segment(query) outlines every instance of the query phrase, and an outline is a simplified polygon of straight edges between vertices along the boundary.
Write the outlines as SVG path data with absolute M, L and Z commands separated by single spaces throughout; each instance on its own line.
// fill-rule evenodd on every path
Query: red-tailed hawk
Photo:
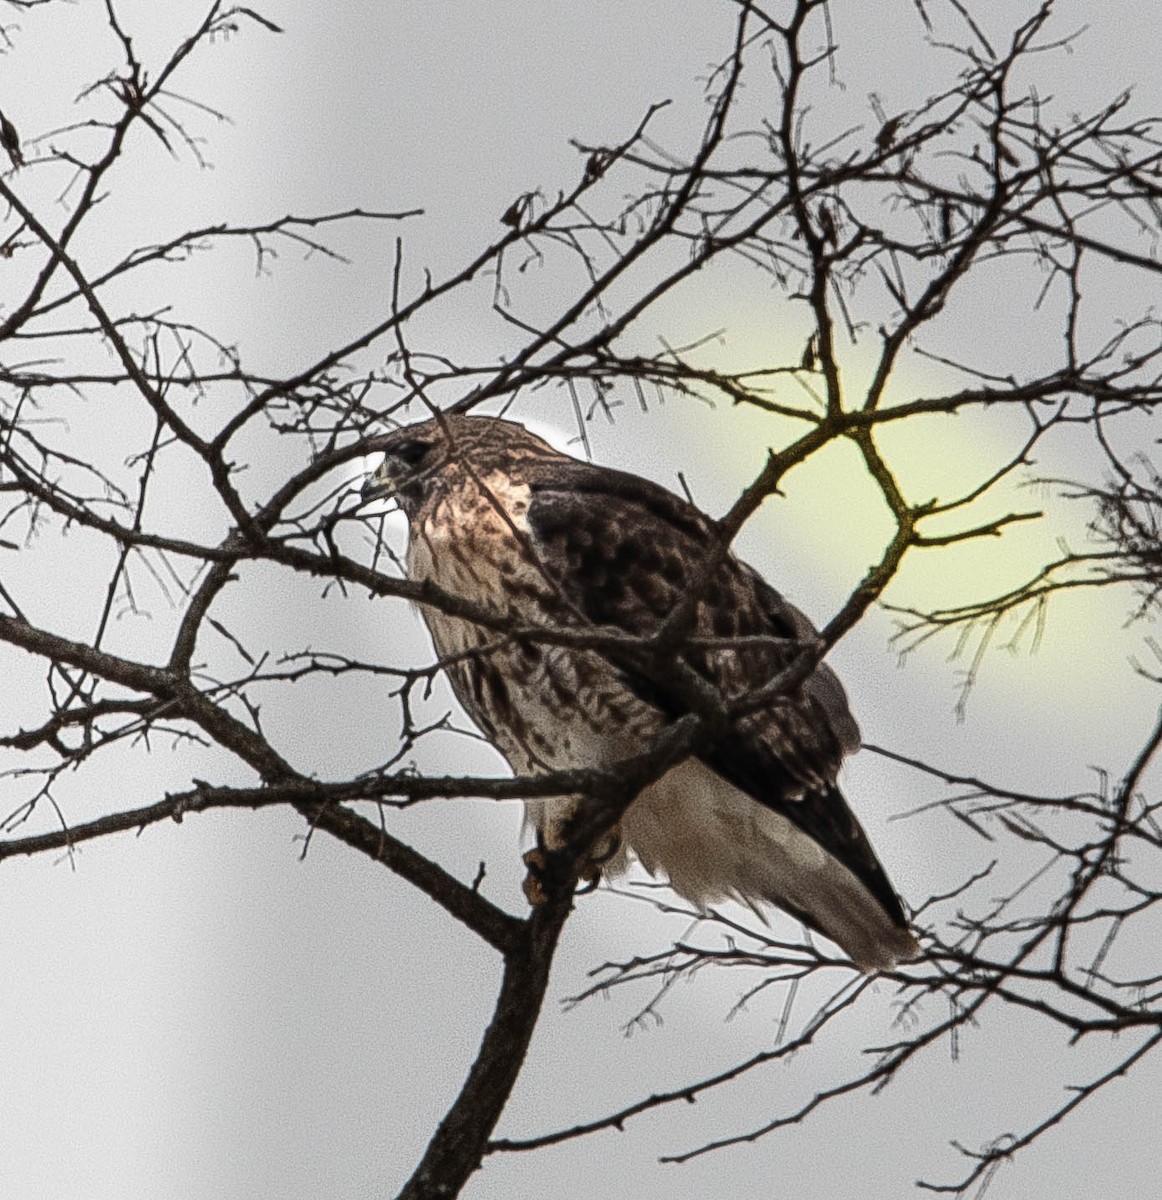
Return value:
M 577 627 L 611 626 L 640 637 L 653 634 L 690 587 L 715 543 L 714 523 L 690 504 L 647 479 L 570 458 L 515 423 L 489 417 L 444 415 L 390 434 L 383 463 L 365 487 L 365 497 L 395 496 L 409 520 L 408 573 L 519 622 Z M 612 873 L 624 868 L 628 851 L 700 909 L 727 899 L 778 905 L 840 945 L 863 971 L 887 969 L 919 952 L 900 903 L 863 830 L 835 784 L 842 759 L 860 743 L 839 679 L 821 663 L 796 691 L 736 718 L 729 732 L 646 787 L 625 812 L 602 869 Z M 426 606 L 422 614 L 459 701 L 519 775 L 615 764 L 640 753 L 652 735 L 688 711 L 678 688 L 610 652 L 505 638 L 480 625 Z M 814 632 L 809 620 L 729 552 L 698 592 L 688 637 L 675 653 L 731 705 L 770 681 Z M 583 797 L 528 800 L 528 816 L 546 847 L 560 846 L 566 821 Z

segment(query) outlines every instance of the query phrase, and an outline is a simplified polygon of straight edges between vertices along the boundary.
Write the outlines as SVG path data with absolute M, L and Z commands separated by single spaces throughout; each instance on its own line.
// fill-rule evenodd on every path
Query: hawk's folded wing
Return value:
M 547 460 L 527 471 L 530 493 L 527 521 L 537 554 L 570 603 L 588 620 L 643 636 L 652 635 L 695 580 L 715 537 L 714 525 L 693 506 L 647 479 L 573 460 Z M 738 719 L 734 731 L 698 757 L 705 765 L 758 802 L 788 819 L 855 875 L 897 926 L 907 929 L 904 911 L 861 826 L 834 783 L 843 757 L 858 747 L 860 737 L 838 678 L 821 663 L 798 690 Z M 762 687 L 792 660 L 802 639 L 815 634 L 810 621 L 748 567 L 729 554 L 721 558 L 699 595 L 691 636 L 715 642 L 684 647 L 681 658 L 732 702 Z M 637 663 L 614 659 L 628 688 L 673 720 L 688 710 L 677 689 L 661 675 L 652 676 Z

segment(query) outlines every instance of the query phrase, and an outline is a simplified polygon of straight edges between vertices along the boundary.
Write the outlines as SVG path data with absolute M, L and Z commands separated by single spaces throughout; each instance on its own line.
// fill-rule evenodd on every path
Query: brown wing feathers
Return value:
M 712 542 L 712 524 L 677 496 L 641 478 L 571 460 L 542 462 L 528 475 L 532 491 L 527 521 L 546 566 L 557 576 L 566 595 L 588 619 L 641 635 L 651 634 L 679 600 Z M 898 925 L 907 923 L 901 905 L 868 840 L 833 781 L 845 751 L 853 749 L 857 734 L 837 681 L 823 668 L 794 697 L 740 719 L 736 731 L 700 757 L 707 766 L 762 804 L 788 818 L 852 871 Z M 743 564 L 729 556 L 700 596 L 696 633 L 717 638 L 760 636 L 785 640 L 787 647 L 689 648 L 683 652 L 687 662 L 734 700 L 761 686 L 793 657 L 796 639 L 811 627 L 804 617 Z M 674 689 L 628 664 L 619 664 L 628 688 L 672 719 L 686 711 Z

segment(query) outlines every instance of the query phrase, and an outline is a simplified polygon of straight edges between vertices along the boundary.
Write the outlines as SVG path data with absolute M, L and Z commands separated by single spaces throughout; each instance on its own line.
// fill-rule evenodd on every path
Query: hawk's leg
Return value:
M 565 847 L 562 838 L 548 838 L 538 828 L 536 845 L 523 854 L 523 860 L 528 870 L 522 889 L 530 905 L 535 907 L 546 903 L 557 882 L 559 851 Z M 617 854 L 621 846 L 620 829 L 614 828 L 601 839 L 579 868 L 577 894 L 585 894 L 594 890 L 600 882 L 604 864 Z

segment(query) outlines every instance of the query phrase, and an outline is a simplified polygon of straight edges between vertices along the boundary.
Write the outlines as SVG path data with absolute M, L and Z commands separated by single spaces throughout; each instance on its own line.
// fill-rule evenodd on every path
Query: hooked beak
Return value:
M 361 490 L 361 506 L 383 499 L 392 497 L 396 495 L 396 482 L 388 468 L 386 458 L 375 471 L 366 477 Z

